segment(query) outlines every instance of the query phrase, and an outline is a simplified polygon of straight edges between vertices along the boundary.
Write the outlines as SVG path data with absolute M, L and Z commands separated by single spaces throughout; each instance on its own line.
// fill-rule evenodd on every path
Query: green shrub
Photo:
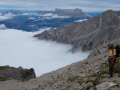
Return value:
M 72 82 L 79 79 L 79 76 L 74 76 L 76 77 L 72 77 L 68 78 L 68 82 Z
M 0 71 L 3 70 L 4 70 L 9 67 L 7 66 L 0 66 Z
M 96 78 L 90 81 L 94 84 L 92 85 L 95 86 L 99 84 L 101 79 L 105 78 L 104 77 L 103 74 L 100 73 L 93 76 Z
M 88 86 L 85 90 L 90 90 L 92 86 Z
M 23 72 L 22 73 L 23 79 L 27 79 L 28 76 L 32 75 L 34 70 L 30 69 L 31 70 L 27 70 Z
M 87 60 L 85 63 L 86 64 L 88 64 Z
M 104 67 L 109 67 L 109 63 L 104 63 L 102 64 L 106 66 Z
M 114 69 L 114 73 L 120 73 L 120 62 L 118 60 L 115 64 Z
M 34 72 L 34 69 L 32 68 L 31 67 L 29 71 L 31 72 Z
M 93 82 L 89 79 L 86 81 L 84 82 L 86 83 Z
M 5 81 L 9 79 L 8 77 L 0 77 L 0 81 Z
M 103 75 L 107 73 L 107 71 L 103 70 L 105 71 L 101 71 L 100 74 Z

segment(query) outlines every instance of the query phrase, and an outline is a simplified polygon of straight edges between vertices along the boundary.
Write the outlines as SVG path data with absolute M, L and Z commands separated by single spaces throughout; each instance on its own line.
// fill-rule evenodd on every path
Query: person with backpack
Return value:
M 110 77 L 113 77 L 113 68 L 115 64 L 116 60 L 116 50 L 113 46 L 113 44 L 108 44 L 108 51 L 109 57 L 108 55 L 109 66 L 109 70 L 108 74 L 110 74 L 109 78 Z

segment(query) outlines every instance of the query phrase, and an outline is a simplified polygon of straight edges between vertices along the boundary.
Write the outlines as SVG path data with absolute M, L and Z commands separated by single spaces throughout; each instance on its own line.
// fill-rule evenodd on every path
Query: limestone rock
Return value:
M 112 87 L 118 85 L 116 83 L 110 82 L 104 82 L 96 86 L 97 90 L 107 90 Z

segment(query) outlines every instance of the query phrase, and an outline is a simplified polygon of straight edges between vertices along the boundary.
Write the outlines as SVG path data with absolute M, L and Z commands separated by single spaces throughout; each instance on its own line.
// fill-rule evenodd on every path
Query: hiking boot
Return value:
M 109 78 L 110 78 L 114 77 L 110 75 Z

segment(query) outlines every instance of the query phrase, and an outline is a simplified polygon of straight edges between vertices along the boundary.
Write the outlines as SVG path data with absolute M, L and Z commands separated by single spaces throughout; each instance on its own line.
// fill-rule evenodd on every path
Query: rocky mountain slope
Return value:
M 109 43 L 106 43 L 94 49 L 91 53 L 89 57 L 84 60 L 77 62 L 74 63 L 65 67 L 59 69 L 55 71 L 50 72 L 43 75 L 34 79 L 29 80 L 28 82 L 18 83 L 16 86 L 8 90 L 120 90 L 120 70 L 119 71 L 120 65 L 120 58 L 117 59 L 117 62 L 114 68 L 114 74 L 113 78 L 109 78 L 109 75 L 105 73 L 109 72 L 108 71 L 107 53 L 107 44 Z M 118 39 L 111 42 L 109 42 L 114 44 L 114 43 L 118 42 L 119 46 L 120 44 L 120 39 Z M 3 83 L 7 83 L 9 82 L 5 82 Z
M 57 29 L 53 29 L 46 31 L 43 32 L 43 33 L 35 35 L 35 37 L 38 37 L 40 39 L 50 40 L 57 41 L 57 42 L 69 44 L 73 45 L 73 48 L 70 50 L 75 51 L 77 49 L 81 49 L 81 47 L 83 51 L 90 50 L 91 50 L 100 45 L 115 39 L 120 38 L 120 11 L 107 10 L 100 15 L 92 18 L 88 20 L 80 22 L 75 22 L 63 27 Z

